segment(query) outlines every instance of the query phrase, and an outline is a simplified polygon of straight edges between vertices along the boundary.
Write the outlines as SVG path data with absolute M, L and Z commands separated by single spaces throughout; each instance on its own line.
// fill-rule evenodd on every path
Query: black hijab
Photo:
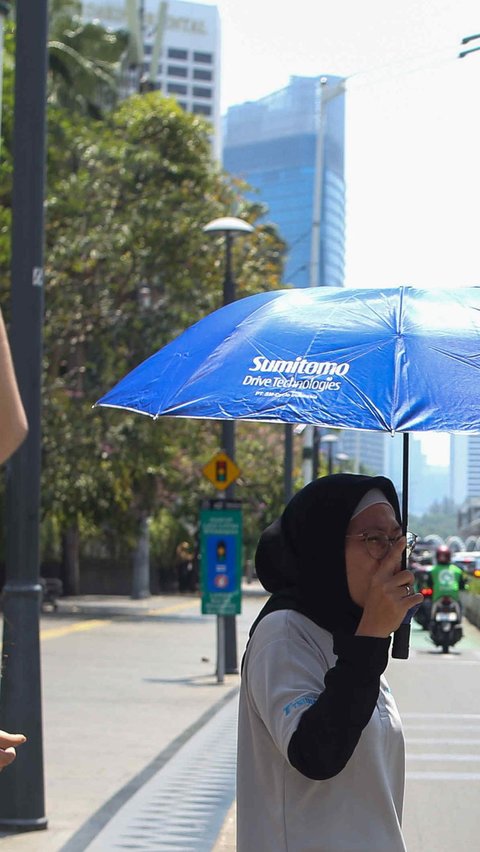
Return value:
M 272 594 L 251 628 L 250 637 L 261 619 L 274 610 L 292 609 L 302 613 L 329 632 L 355 633 L 363 610 L 351 600 L 347 583 L 345 557 L 345 535 L 352 515 L 361 498 L 372 488 L 380 489 L 392 506 L 399 524 L 401 520 L 398 498 L 393 483 L 385 477 L 350 474 L 335 474 L 320 478 L 310 483 L 294 495 L 279 518 L 264 531 L 260 538 L 255 557 L 256 573 L 263 586 Z

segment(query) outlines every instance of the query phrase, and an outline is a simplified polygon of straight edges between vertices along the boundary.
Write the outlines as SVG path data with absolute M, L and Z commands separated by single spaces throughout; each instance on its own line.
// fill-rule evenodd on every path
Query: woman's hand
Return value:
M 406 545 L 406 538 L 402 536 L 380 563 L 378 569 L 372 576 L 361 619 L 355 635 L 386 638 L 398 628 L 403 621 L 409 609 L 422 603 L 423 596 L 413 592 L 414 576 L 410 570 L 401 570 L 401 558 Z
M 13 734 L 0 730 L 0 771 L 14 761 L 16 757 L 16 752 L 15 748 L 22 744 L 26 741 L 26 737 L 22 734 Z

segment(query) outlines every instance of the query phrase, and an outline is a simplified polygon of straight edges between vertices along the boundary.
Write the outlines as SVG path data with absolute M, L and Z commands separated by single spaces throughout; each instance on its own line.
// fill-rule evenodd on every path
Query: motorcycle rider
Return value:
M 459 599 L 459 592 L 467 588 L 467 585 L 463 571 L 457 566 L 451 563 L 451 549 L 446 545 L 440 545 L 436 551 L 436 562 L 430 570 L 428 578 L 428 584 L 432 589 L 432 609 L 431 618 L 434 619 L 436 605 L 443 596 L 447 596 L 453 599 L 457 604 L 460 621 L 462 611 Z

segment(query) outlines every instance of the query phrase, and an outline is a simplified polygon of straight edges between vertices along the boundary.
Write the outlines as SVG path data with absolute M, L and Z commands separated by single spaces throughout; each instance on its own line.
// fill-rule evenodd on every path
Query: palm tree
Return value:
M 81 3 L 76 0 L 50 0 L 49 78 L 48 97 L 50 103 L 59 106 L 77 111 L 98 119 L 102 118 L 105 112 L 113 107 L 118 97 L 118 81 L 122 58 L 126 52 L 128 41 L 127 31 L 110 31 L 97 22 L 83 22 L 81 16 Z

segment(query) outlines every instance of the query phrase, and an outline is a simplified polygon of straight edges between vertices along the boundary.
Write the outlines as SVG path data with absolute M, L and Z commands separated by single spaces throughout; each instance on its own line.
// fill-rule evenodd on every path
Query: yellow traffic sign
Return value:
M 203 467 L 202 472 L 205 477 L 218 489 L 223 491 L 231 485 L 238 477 L 241 471 L 232 459 L 223 451 L 219 451 L 213 456 L 207 464 Z

